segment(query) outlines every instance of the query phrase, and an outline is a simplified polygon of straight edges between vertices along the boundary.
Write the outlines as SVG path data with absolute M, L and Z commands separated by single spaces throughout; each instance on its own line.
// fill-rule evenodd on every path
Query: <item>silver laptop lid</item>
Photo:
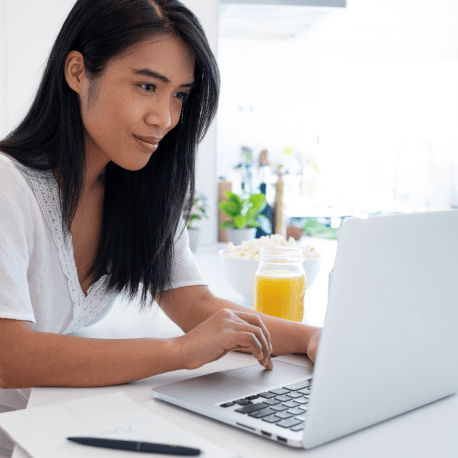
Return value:
M 327 312 L 315 366 L 311 401 L 309 407 L 303 441 L 304 448 L 311 448 L 451 394 L 458 390 L 458 210 L 404 215 L 379 216 L 366 219 L 348 218 L 339 229 L 339 244 L 330 287 Z

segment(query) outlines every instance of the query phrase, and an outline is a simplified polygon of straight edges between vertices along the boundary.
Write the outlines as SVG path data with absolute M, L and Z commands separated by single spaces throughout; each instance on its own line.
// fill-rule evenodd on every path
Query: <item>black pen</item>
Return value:
M 139 451 L 140 452 L 175 455 L 188 456 L 196 456 L 201 454 L 201 450 L 187 447 L 164 444 L 133 441 L 109 439 L 89 437 L 68 437 L 67 439 L 74 442 L 86 445 L 116 449 L 121 450 Z

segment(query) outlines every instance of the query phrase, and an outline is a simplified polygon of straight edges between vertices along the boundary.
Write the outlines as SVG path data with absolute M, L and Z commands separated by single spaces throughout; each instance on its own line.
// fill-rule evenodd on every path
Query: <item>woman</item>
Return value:
M 301 352 L 315 358 L 320 329 L 269 317 L 213 296 L 203 280 L 190 251 L 182 214 L 190 209 L 194 192 L 195 150 L 215 115 L 219 90 L 219 71 L 201 26 L 195 16 L 177 0 L 78 0 L 65 22 L 52 49 L 36 98 L 24 120 L 0 145 L 0 277 L 0 408 L 4 411 L 25 407 L 30 390 L 33 386 L 100 386 L 121 384 L 180 368 L 194 369 L 236 350 L 252 353 L 266 369 L 272 368 L 271 354 Z M 121 293 L 132 298 L 140 293 L 143 306 L 148 306 L 154 297 L 167 315 L 184 330 L 185 334 L 178 338 L 111 340 L 82 338 L 67 334 L 102 318 L 109 310 L 116 295 Z M 0 439 L 0 456 L 8 456 L 6 438 Z

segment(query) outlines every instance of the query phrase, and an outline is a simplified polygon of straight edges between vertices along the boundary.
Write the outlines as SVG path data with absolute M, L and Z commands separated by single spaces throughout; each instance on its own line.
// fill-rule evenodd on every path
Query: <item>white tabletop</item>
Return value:
M 337 457 L 341 458 L 414 457 L 455 457 L 458 452 L 458 396 L 454 395 L 421 408 L 312 450 L 293 449 L 179 408 L 161 401 L 152 400 L 151 389 L 159 385 L 225 369 L 240 367 L 255 362 L 251 356 L 238 353 L 231 353 L 222 359 L 193 371 L 182 370 L 159 375 L 126 385 L 98 388 L 33 388 L 28 408 L 51 404 L 77 398 L 116 392 L 121 390 L 133 399 L 185 430 L 244 457 L 257 458 L 273 457 L 304 456 L 324 458 Z M 99 323 L 81 331 L 78 335 L 104 338 L 161 337 L 180 335 L 182 331 L 164 315 L 160 309 L 143 315 L 136 312 L 134 304 L 127 308 L 122 302 L 118 302 L 110 314 Z M 304 323 L 323 325 L 326 308 L 328 271 L 333 267 L 337 242 L 311 238 L 305 238 L 300 243 L 310 244 L 323 254 L 323 263 L 318 277 L 306 295 Z M 195 256 L 214 293 L 220 296 L 246 306 L 253 306 L 221 280 L 217 251 L 218 247 L 212 249 L 196 251 Z M 291 355 L 280 358 L 290 360 L 309 368 L 314 368 L 306 356 Z M 27 458 L 26 453 L 16 447 L 13 458 Z

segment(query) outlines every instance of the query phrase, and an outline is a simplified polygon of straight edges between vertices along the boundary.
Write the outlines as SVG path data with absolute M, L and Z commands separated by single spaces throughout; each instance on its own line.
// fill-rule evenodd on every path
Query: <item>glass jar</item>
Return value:
M 304 313 L 304 298 L 306 287 L 306 277 L 303 265 L 303 254 L 302 249 L 290 247 L 263 247 L 260 251 L 260 262 L 255 277 L 255 310 L 269 315 L 297 322 L 302 322 Z

